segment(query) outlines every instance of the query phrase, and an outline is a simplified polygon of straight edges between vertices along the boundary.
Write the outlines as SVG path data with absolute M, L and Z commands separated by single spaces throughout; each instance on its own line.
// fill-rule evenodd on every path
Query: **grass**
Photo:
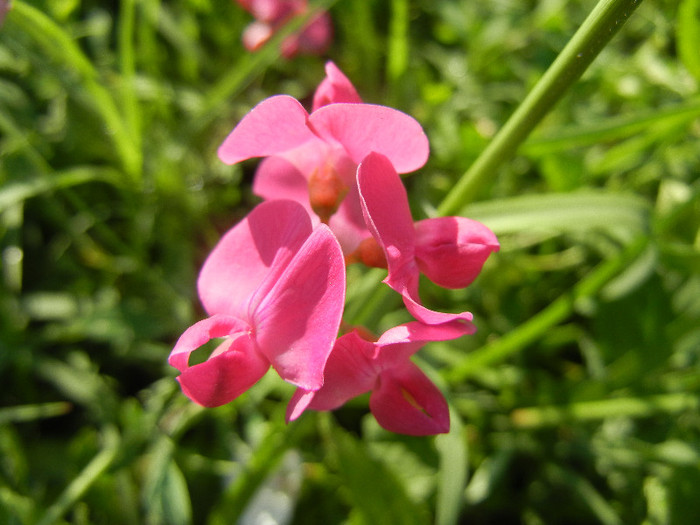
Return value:
M 342 0 L 317 2 L 333 16 L 336 37 L 326 56 L 279 59 L 275 42 L 253 55 L 243 50 L 239 36 L 251 18 L 233 2 L 194 0 L 122 2 L 16 0 L 0 31 L 0 380 L 0 523 L 188 524 L 253 523 L 256 510 L 278 511 L 287 523 L 647 523 L 693 523 L 700 512 L 695 490 L 700 480 L 700 228 L 699 76 L 700 20 L 698 1 L 560 1 Z M 218 162 L 215 150 L 236 122 L 262 98 L 284 92 L 307 102 L 330 58 L 348 75 L 366 101 L 393 106 L 418 118 L 431 141 L 429 164 L 405 178 L 415 218 L 458 213 L 481 220 L 499 235 L 502 247 L 470 288 L 448 292 L 425 283 L 424 302 L 446 310 L 473 310 L 479 332 L 459 341 L 428 344 L 416 360 L 449 398 L 452 432 L 431 439 L 392 435 L 376 426 L 362 397 L 332 414 L 310 413 L 286 427 L 283 412 L 292 390 L 271 374 L 231 404 L 215 409 L 198 408 L 182 395 L 165 360 L 177 336 L 203 314 L 194 289 L 198 267 L 219 236 L 258 202 L 249 189 L 256 162 L 230 167 Z M 394 294 L 378 286 L 383 274 L 351 269 L 346 319 L 379 331 L 407 319 Z

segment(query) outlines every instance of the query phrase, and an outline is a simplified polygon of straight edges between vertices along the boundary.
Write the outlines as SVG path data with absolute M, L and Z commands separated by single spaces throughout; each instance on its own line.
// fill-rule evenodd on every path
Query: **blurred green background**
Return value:
M 244 113 L 265 97 L 286 92 L 307 104 L 330 58 L 348 75 L 365 101 L 393 106 L 419 119 L 431 142 L 429 164 L 405 178 L 415 218 L 434 216 L 442 201 L 522 101 L 596 4 L 591 0 L 386 0 L 340 0 L 315 3 L 330 10 L 336 34 L 327 56 L 280 60 L 275 42 L 252 56 L 241 47 L 240 34 L 252 18 L 233 2 L 207 0 L 15 1 L 0 30 L 0 415 L 0 524 L 440 523 L 550 524 L 695 523 L 700 515 L 700 135 L 700 0 L 648 0 L 626 18 L 619 33 L 511 158 L 505 158 L 457 213 L 481 220 L 498 234 L 502 244 L 473 286 L 452 292 L 423 283 L 423 302 L 443 310 L 473 310 L 479 333 L 456 341 L 427 345 L 416 360 L 446 394 L 452 411 L 452 432 L 431 439 L 388 434 L 373 421 L 364 396 L 331 414 L 308 413 L 288 427 L 283 414 L 292 389 L 273 374 L 228 406 L 202 410 L 181 394 L 166 359 L 177 337 L 203 314 L 194 290 L 198 267 L 219 236 L 258 202 L 249 189 L 256 161 L 225 167 L 215 150 Z M 378 285 L 383 272 L 351 267 L 346 320 L 379 331 L 409 319 L 398 298 Z

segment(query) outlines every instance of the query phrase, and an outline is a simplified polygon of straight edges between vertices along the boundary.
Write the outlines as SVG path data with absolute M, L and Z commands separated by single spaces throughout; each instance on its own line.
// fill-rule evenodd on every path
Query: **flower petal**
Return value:
M 323 411 L 336 409 L 349 400 L 369 391 L 375 386 L 378 375 L 378 368 L 373 364 L 374 344 L 360 337 L 357 331 L 353 331 L 338 338 L 335 344 L 325 367 L 323 387 L 311 394 L 300 389 L 293 396 L 287 411 L 288 421 L 296 419 L 306 408 Z
M 362 103 L 362 100 L 351 82 L 343 73 L 332 61 L 328 61 L 325 66 L 326 76 L 317 88 L 313 98 L 313 102 L 312 111 L 315 111 L 321 107 L 333 103 Z
M 256 171 L 252 189 L 254 194 L 259 196 L 266 200 L 288 199 L 299 203 L 306 209 L 309 214 L 313 214 L 309 201 L 308 179 L 297 167 L 284 157 L 280 156 L 272 156 L 266 158 L 261 162 Z
M 320 12 L 311 19 L 307 25 L 303 28 L 298 36 L 297 43 L 298 51 L 302 53 L 319 55 L 324 53 L 328 48 L 333 36 L 333 29 L 330 16 L 327 12 Z
M 292 97 L 285 95 L 277 95 L 264 100 L 252 109 L 238 124 L 226 138 L 218 150 L 218 156 L 225 164 L 233 164 L 249 158 L 269 156 L 283 152 L 301 145 L 305 142 L 317 139 L 307 126 L 308 114 L 298 101 Z
M 419 123 L 408 115 L 392 108 L 372 104 L 334 103 L 322 107 L 309 116 L 309 125 L 321 139 L 341 144 L 355 163 L 359 164 L 371 151 L 387 156 L 398 172 L 405 173 L 416 170 L 425 164 L 429 153 L 428 139 Z
M 386 281 L 392 287 L 407 280 L 412 276 L 417 276 L 419 271 L 414 258 L 415 233 L 406 191 L 389 158 L 379 153 L 369 153 L 358 166 L 357 175 L 360 201 L 367 227 L 382 247 L 387 259 L 389 275 Z
M 461 319 L 457 319 L 442 324 L 430 325 L 415 321 L 406 323 L 392 328 L 383 333 L 377 341 L 375 357 L 379 366 L 384 369 L 401 364 L 428 342 L 452 340 L 472 333 L 476 330 L 472 324 Z
M 345 287 L 345 268 L 341 248 L 328 227 L 321 223 L 290 261 L 284 264 L 284 272 L 271 271 L 251 302 L 250 318 L 256 331 L 256 340 L 261 351 L 283 379 L 306 390 L 317 390 L 323 385 L 323 370 L 336 338 L 344 305 Z
M 248 325 L 239 319 L 228 316 L 214 316 L 197 323 L 187 330 L 178 341 L 169 358 L 169 363 L 182 371 L 177 379 L 181 386 L 183 393 L 193 401 L 203 406 L 212 407 L 226 404 L 247 390 L 263 376 L 269 367 L 269 362 L 256 349 L 250 335 Z M 190 353 L 210 340 L 218 337 L 227 337 L 205 362 L 191 366 L 187 363 Z
M 247 335 L 226 343 L 230 346 L 226 351 L 202 363 L 189 368 L 182 373 L 177 379 L 184 394 L 193 401 L 205 407 L 214 407 L 223 405 L 230 402 L 250 388 L 261 379 L 269 368 L 269 363 L 265 358 L 255 351 Z
M 500 246 L 494 233 L 484 225 L 477 221 L 462 217 L 443 217 L 415 222 L 416 238 L 416 260 L 421 271 L 432 281 L 441 286 L 454 289 L 466 287 L 476 278 L 489 255 L 499 250 Z
M 369 403 L 371 410 L 379 424 L 388 431 L 417 436 L 431 435 L 449 432 L 449 409 L 443 395 L 424 373 L 417 366 L 409 361 L 403 366 L 381 372 L 378 386 L 371 394 Z
M 188 368 L 189 355 L 195 350 L 203 345 L 212 339 L 225 337 L 234 334 L 242 332 L 247 332 L 250 328 L 246 322 L 239 318 L 227 315 L 215 315 L 196 323 L 187 329 L 181 336 L 172 350 L 168 359 L 168 363 L 182 372 Z
M 396 171 L 387 157 L 377 153 L 371 153 L 359 164 L 357 177 L 361 204 L 368 228 L 383 249 L 388 263 L 388 275 L 384 282 L 403 296 L 404 302 L 410 313 L 418 320 L 427 324 L 441 324 L 456 320 L 467 322 L 472 321 L 472 315 L 468 312 L 453 314 L 432 311 L 421 304 L 418 291 L 419 283 L 419 269 L 415 255 L 416 234 L 408 202 L 406 191 Z
M 252 210 L 250 214 L 225 234 L 207 258 L 200 273 L 197 285 L 200 299 L 209 314 L 223 313 L 237 316 L 248 320 L 249 303 L 254 293 L 265 279 L 270 277 L 271 268 L 274 264 L 278 275 L 304 243 L 312 232 L 311 221 L 308 214 L 300 204 L 287 200 L 264 202 Z

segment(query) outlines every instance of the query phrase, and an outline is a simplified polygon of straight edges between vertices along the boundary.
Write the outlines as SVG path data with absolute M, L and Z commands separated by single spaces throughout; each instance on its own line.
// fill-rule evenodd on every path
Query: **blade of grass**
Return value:
M 498 167 L 511 158 L 529 134 L 562 97 L 573 83 L 578 79 L 638 6 L 642 0 L 600 0 L 593 10 L 537 84 L 482 153 L 446 197 L 438 209 L 439 215 L 451 215 L 475 197 L 488 177 L 492 175 Z
M 21 1 L 16 1 L 6 23 L 14 23 L 41 45 L 49 56 L 77 74 L 89 102 L 105 123 L 107 134 L 113 141 L 124 171 L 132 182 L 140 182 L 141 168 L 141 150 L 137 148 L 123 120 L 115 102 L 109 91 L 99 83 L 97 71 L 70 35 L 51 19 L 39 10 Z
M 685 411 L 696 411 L 700 406 L 700 398 L 695 394 L 687 392 L 680 392 L 641 397 L 625 397 L 577 402 L 565 405 L 518 408 L 511 413 L 511 419 L 514 425 L 520 428 L 533 428 L 557 425 L 568 422 L 576 422 L 603 419 L 611 417 L 629 417 L 638 418 L 649 417 L 659 413 L 674 414 Z
M 116 458 L 120 443 L 120 439 L 116 429 L 108 426 L 103 432 L 104 445 L 101 451 L 97 453 L 87 466 L 81 472 L 66 488 L 54 503 L 50 506 L 39 520 L 36 525 L 50 525 L 58 521 L 85 493 L 110 466 Z
M 30 421 L 63 415 L 69 412 L 72 408 L 72 404 L 67 402 L 53 402 L 48 403 L 0 408 L 0 425 L 12 422 L 23 422 Z
M 700 99 L 694 98 L 679 104 L 628 117 L 614 119 L 586 126 L 572 126 L 557 130 L 545 136 L 536 137 L 524 143 L 521 150 L 525 154 L 538 156 L 570 149 L 598 144 L 608 141 L 621 140 L 652 129 L 656 129 L 657 125 L 674 124 L 680 124 L 691 121 L 700 116 Z
M 135 91 L 135 66 L 134 45 L 135 21 L 135 0 L 124 0 L 121 4 L 119 11 L 118 46 L 121 80 L 121 96 L 125 122 L 137 153 L 142 151 L 141 124 L 140 119 L 141 113 Z

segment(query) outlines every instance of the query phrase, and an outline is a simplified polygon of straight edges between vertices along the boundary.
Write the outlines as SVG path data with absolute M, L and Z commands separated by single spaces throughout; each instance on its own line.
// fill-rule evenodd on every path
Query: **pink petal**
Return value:
M 405 173 L 416 170 L 425 164 L 429 153 L 428 139 L 417 121 L 404 113 L 389 107 L 367 104 L 335 103 L 321 107 L 309 116 L 309 124 L 320 138 L 341 144 L 355 163 L 359 163 L 372 151 L 387 156 L 398 172 Z
M 257 351 L 249 333 L 250 327 L 239 319 L 228 316 L 214 316 L 197 323 L 187 330 L 178 341 L 169 358 L 169 363 L 177 368 L 182 372 L 177 379 L 185 395 L 198 404 L 209 407 L 219 406 L 229 402 L 247 390 L 263 376 L 269 367 L 269 362 Z M 218 337 L 227 337 L 206 361 L 192 366 L 187 366 L 190 353 L 210 340 Z
M 200 298 L 208 314 L 225 313 L 247 319 L 250 300 L 265 278 L 269 278 L 270 269 L 275 262 L 278 272 L 284 268 L 310 235 L 312 231 L 311 220 L 302 206 L 292 201 L 266 201 L 252 210 L 250 214 L 225 234 L 207 258 L 199 275 L 198 288 Z
M 255 338 L 262 353 L 267 357 L 283 379 L 306 390 L 317 390 L 323 385 L 323 370 L 336 338 L 344 305 L 345 283 L 345 268 L 341 248 L 328 227 L 321 223 L 289 262 L 284 264 L 282 272 L 272 271 L 256 293 L 256 297 L 251 303 L 251 319 L 256 331 Z
M 253 22 L 247 26 L 243 32 L 242 39 L 244 47 L 249 51 L 256 51 L 264 45 L 271 37 L 273 33 L 272 27 L 268 24 L 264 22 Z
M 226 315 L 214 315 L 212 317 L 199 321 L 186 330 L 181 336 L 172 350 L 168 359 L 169 364 L 182 372 L 188 368 L 189 354 L 212 339 L 225 337 L 233 334 L 250 331 L 250 327 L 246 322 L 239 318 Z
M 319 55 L 325 53 L 331 42 L 333 35 L 333 30 L 330 17 L 327 12 L 321 12 L 312 19 L 302 30 L 298 36 L 298 51 L 302 53 Z
M 457 319 L 442 324 L 430 325 L 415 321 L 403 324 L 387 330 L 376 342 L 375 358 L 379 366 L 384 369 L 399 365 L 409 359 L 416 351 L 429 342 L 452 340 L 475 332 L 472 324 L 461 319 Z
M 410 313 L 418 320 L 427 324 L 441 324 L 457 320 L 469 323 L 472 319 L 472 314 L 465 312 L 453 314 L 432 311 L 421 304 L 418 291 L 419 283 L 419 269 L 415 255 L 416 234 L 408 202 L 406 191 L 399 177 L 388 158 L 378 153 L 371 153 L 359 164 L 357 177 L 361 203 L 367 226 L 384 251 L 388 265 L 388 275 L 384 282 L 403 296 L 404 302 Z
M 226 138 L 218 150 L 219 157 L 225 164 L 233 164 L 249 158 L 269 156 L 294 148 L 315 137 L 306 125 L 308 116 L 306 111 L 296 99 L 286 95 L 277 95 L 264 100 L 257 105 L 246 115 Z
M 293 395 L 288 404 L 285 417 L 286 422 L 288 423 L 297 419 L 306 410 L 318 391 L 306 390 L 298 388 Z
M 417 276 L 419 271 L 414 259 L 415 233 L 406 191 L 390 160 L 382 154 L 372 152 L 367 155 L 358 167 L 357 174 L 360 201 L 367 226 L 384 250 L 388 264 L 389 276 L 386 282 L 392 287 L 392 282 L 402 283 L 412 276 Z
M 330 219 L 328 224 L 341 245 L 344 254 L 349 254 L 355 251 L 361 241 L 370 235 L 370 233 L 366 226 L 361 207 L 357 185 L 353 184 L 349 189 L 344 199 L 341 203 L 337 211 Z
M 430 280 L 443 287 L 456 289 L 466 287 L 476 278 L 489 255 L 499 250 L 499 243 L 492 231 L 478 221 L 461 217 L 444 217 L 419 221 L 415 224 L 416 234 L 416 258 L 420 269 Z
M 319 85 L 314 95 L 312 110 L 315 111 L 321 107 L 333 103 L 361 103 L 362 100 L 351 82 L 333 62 L 330 61 L 325 64 L 326 77 Z
M 295 420 L 306 408 L 323 411 L 336 409 L 349 400 L 369 391 L 375 386 L 378 375 L 378 368 L 373 364 L 374 344 L 360 337 L 356 330 L 338 338 L 335 344 L 325 367 L 323 386 L 311 395 L 302 390 L 297 390 L 292 399 L 288 408 L 288 420 Z
M 434 325 L 438 325 L 454 321 L 462 322 L 471 327 L 469 333 L 476 333 L 476 328 L 471 322 L 474 316 L 468 311 L 454 313 L 438 312 L 423 306 L 417 293 L 410 293 L 405 289 L 401 292 L 404 304 L 411 315 L 417 320 L 426 324 Z
M 309 214 L 313 214 L 309 202 L 308 180 L 300 170 L 286 158 L 279 156 L 266 157 L 261 163 L 256 171 L 252 189 L 254 194 L 259 196 L 266 200 L 288 199 L 302 204 Z
M 448 406 L 442 394 L 421 370 L 411 362 L 407 362 L 404 366 L 393 368 L 381 373 L 378 387 L 372 393 L 370 397 L 370 408 L 378 423 L 388 431 L 417 436 L 431 435 L 448 432 L 450 424 Z

